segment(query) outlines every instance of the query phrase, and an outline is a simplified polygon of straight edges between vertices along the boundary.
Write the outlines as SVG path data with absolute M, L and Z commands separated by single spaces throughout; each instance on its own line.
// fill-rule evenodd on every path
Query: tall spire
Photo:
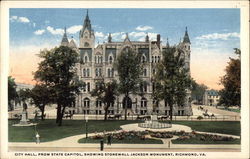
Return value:
M 61 45 L 66 46 L 68 46 L 69 42 L 67 37 L 66 28 L 65 26 L 64 30 L 64 34 L 61 42 Z
M 86 28 L 91 32 L 92 28 L 91 30 L 91 24 L 88 13 L 88 8 L 86 14 L 86 15 L 83 26 L 83 30 L 87 29 Z
M 168 49 L 170 45 L 169 44 L 168 37 L 167 40 L 166 46 Z
M 186 26 L 185 34 L 183 39 L 183 43 L 187 43 L 191 44 L 188 34 L 187 28 Z

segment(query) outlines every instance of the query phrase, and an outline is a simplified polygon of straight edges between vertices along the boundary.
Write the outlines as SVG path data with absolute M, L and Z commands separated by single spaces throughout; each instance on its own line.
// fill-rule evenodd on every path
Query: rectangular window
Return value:
M 90 91 L 90 83 L 88 81 L 87 85 L 87 89 L 89 93 Z

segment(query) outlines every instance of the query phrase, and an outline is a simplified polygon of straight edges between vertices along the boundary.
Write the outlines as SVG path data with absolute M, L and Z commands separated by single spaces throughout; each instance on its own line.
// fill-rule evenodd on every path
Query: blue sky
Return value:
M 107 34 L 112 32 L 114 41 L 122 41 L 126 32 L 128 32 L 131 40 L 144 40 L 147 32 L 151 39 L 155 39 L 157 34 L 161 34 L 163 43 L 166 43 L 166 39 L 168 38 L 171 45 L 176 44 L 183 38 L 186 26 L 187 26 L 192 46 L 194 60 L 216 56 L 228 59 L 229 56 L 232 56 L 233 48 L 240 48 L 240 9 L 89 9 L 89 15 L 96 38 L 96 43 L 99 42 L 107 41 Z M 68 37 L 73 36 L 78 43 L 79 32 L 86 14 L 86 9 L 39 9 L 20 9 L 10 9 L 10 49 L 12 53 L 21 54 L 18 49 L 27 46 L 37 47 L 41 49 L 44 47 L 49 47 L 59 45 L 61 40 L 64 26 L 68 28 Z

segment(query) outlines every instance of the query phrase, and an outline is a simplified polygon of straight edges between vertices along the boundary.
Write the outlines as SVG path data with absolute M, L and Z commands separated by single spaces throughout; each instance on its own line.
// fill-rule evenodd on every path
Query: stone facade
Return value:
M 123 41 L 117 42 L 112 41 L 112 34 L 108 35 L 107 43 L 99 44 L 95 47 L 95 39 L 94 30 L 92 30 L 90 19 L 87 12 L 84 23 L 79 35 L 79 46 L 78 48 L 73 38 L 69 43 L 67 38 L 66 29 L 62 39 L 61 45 L 69 46 L 77 50 L 80 56 L 79 62 L 77 65 L 77 74 L 80 80 L 82 80 L 86 83 L 86 87 L 78 97 L 75 103 L 75 113 L 86 114 L 104 114 L 103 104 L 94 97 L 91 97 L 90 92 L 95 86 L 95 81 L 104 78 L 105 82 L 114 79 L 118 80 L 118 72 L 114 69 L 113 64 L 117 57 L 123 49 L 127 47 L 135 49 L 139 53 L 143 55 L 141 61 L 145 64 L 141 78 L 148 82 L 142 87 L 145 95 L 142 97 L 138 95 L 129 95 L 129 100 L 128 113 L 144 115 L 152 113 L 153 105 L 154 101 L 151 94 L 154 88 L 154 85 L 151 80 L 153 75 L 156 71 L 156 66 L 162 58 L 162 52 L 169 46 L 168 42 L 165 46 L 161 43 L 161 38 L 158 33 L 156 41 L 150 41 L 148 35 L 145 38 L 145 42 L 137 41 L 131 41 L 126 33 L 126 37 Z M 188 35 L 187 28 L 183 40 L 183 41 L 178 44 L 178 47 L 182 48 L 184 52 L 186 66 L 189 70 L 190 64 L 190 41 Z M 190 91 L 188 91 L 186 103 L 184 106 L 175 106 L 173 110 L 173 115 L 192 115 L 192 112 L 190 100 Z M 123 94 L 117 97 L 115 102 L 109 109 L 109 114 L 124 114 L 123 104 L 125 100 Z M 169 115 L 169 106 L 165 105 L 165 101 L 160 101 L 155 111 L 159 114 Z

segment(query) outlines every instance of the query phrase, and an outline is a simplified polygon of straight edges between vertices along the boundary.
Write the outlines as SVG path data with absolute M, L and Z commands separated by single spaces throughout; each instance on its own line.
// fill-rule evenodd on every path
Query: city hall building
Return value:
M 74 106 L 74 113 L 85 114 L 94 114 L 99 115 L 104 114 L 104 105 L 97 97 L 93 97 L 89 94 L 95 87 L 95 82 L 103 78 L 107 82 L 114 79 L 118 81 L 118 73 L 113 65 L 119 55 L 124 49 L 129 48 L 136 50 L 137 53 L 142 55 L 141 63 L 142 61 L 144 63 L 143 73 L 141 77 L 145 82 L 142 87 L 143 96 L 130 94 L 128 99 L 124 99 L 124 95 L 117 96 L 115 101 L 109 108 L 109 114 L 124 114 L 124 109 L 126 101 L 128 101 L 127 112 L 131 115 L 148 115 L 152 113 L 153 108 L 153 104 L 157 103 L 156 112 L 160 115 L 170 115 L 170 108 L 165 101 L 160 101 L 158 102 L 152 98 L 152 92 L 154 89 L 154 83 L 151 79 L 156 72 L 156 65 L 162 60 L 162 52 L 169 46 L 168 41 L 166 45 L 161 44 L 160 34 L 158 34 L 155 41 L 150 41 L 148 35 L 145 36 L 145 41 L 131 41 L 127 33 L 124 40 L 120 41 L 112 41 L 112 34 L 108 35 L 107 42 L 95 46 L 95 35 L 91 25 L 91 21 L 87 12 L 82 29 L 80 30 L 79 37 L 79 47 L 74 40 L 75 39 L 68 40 L 66 32 L 66 28 L 61 43 L 61 45 L 70 47 L 76 50 L 80 56 L 79 62 L 77 65 L 77 74 L 80 80 L 85 81 L 86 86 L 78 96 Z M 183 55 L 185 58 L 185 67 L 189 69 L 190 65 L 190 42 L 187 29 L 186 29 L 183 40 L 177 46 L 183 50 Z M 190 99 L 191 93 L 188 91 L 185 105 L 176 105 L 173 109 L 173 115 L 192 115 L 191 103 Z

